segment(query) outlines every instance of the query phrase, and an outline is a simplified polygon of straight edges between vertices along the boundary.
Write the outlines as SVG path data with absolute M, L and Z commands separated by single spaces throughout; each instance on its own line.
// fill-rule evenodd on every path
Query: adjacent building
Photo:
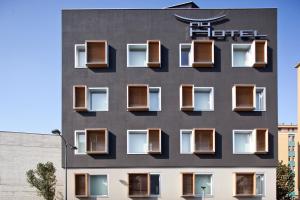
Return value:
M 40 134 L 0 131 L 0 199 L 5 200 L 42 200 L 43 198 L 37 195 L 36 189 L 31 187 L 30 186 L 27 181 L 26 172 L 31 169 L 35 169 L 37 164 L 41 162 L 45 163 L 49 161 L 53 163 L 56 169 L 56 176 L 57 180 L 56 189 L 56 199 L 63 199 L 63 170 L 61 167 L 61 144 L 60 137 L 47 134 Z
M 118 200 L 139 198 L 168 200 L 173 199 L 206 198 L 218 200 L 242 199 L 252 199 L 275 200 L 276 196 L 277 133 L 277 9 L 267 9 L 201 9 L 192 2 L 161 9 L 71 9 L 62 11 L 62 133 L 67 140 L 78 148 L 75 152 L 68 149 L 68 196 L 75 199 L 92 199 L 104 197 L 107 199 Z
M 290 124 L 292 125 L 280 124 L 278 126 L 278 160 L 289 166 L 291 170 L 295 173 L 295 190 L 293 194 L 294 196 L 298 196 L 299 194 L 299 166 L 298 161 L 299 157 L 298 153 L 299 149 L 299 136 L 297 126 L 297 125 Z

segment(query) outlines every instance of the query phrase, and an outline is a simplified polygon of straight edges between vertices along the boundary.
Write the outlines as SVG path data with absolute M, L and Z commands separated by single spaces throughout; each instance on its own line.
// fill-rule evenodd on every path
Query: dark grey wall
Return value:
M 199 166 L 216 167 L 264 167 L 275 166 L 277 161 L 277 9 L 236 9 L 222 10 L 188 9 L 148 10 L 144 9 L 136 10 L 109 10 L 63 10 L 62 15 L 62 81 L 62 130 L 68 141 L 74 143 L 74 130 L 89 128 L 104 127 L 110 131 L 110 155 L 104 156 L 75 155 L 69 151 L 69 167 L 75 168 L 92 167 L 195 167 Z M 214 68 L 210 69 L 179 68 L 179 43 L 190 42 L 187 24 L 177 21 L 173 15 L 174 13 L 189 17 L 211 17 L 221 14 L 227 14 L 227 22 L 215 25 L 215 29 L 257 29 L 260 33 L 268 35 L 268 47 L 269 63 L 266 69 L 244 68 L 231 68 L 231 44 L 235 42 L 248 42 L 246 41 L 233 41 L 230 37 L 225 41 L 215 41 L 215 56 L 216 64 Z M 74 45 L 90 39 L 105 39 L 109 42 L 110 65 L 108 70 L 74 69 Z M 155 113 L 134 113 L 126 111 L 126 84 L 145 83 L 151 86 L 162 86 L 162 111 Z M 216 154 L 211 156 L 180 155 L 180 129 L 187 129 L 195 127 L 216 128 Z M 109 112 L 85 113 L 74 112 L 72 108 L 72 87 L 76 84 L 85 84 L 90 87 L 109 86 Z M 270 153 L 266 155 L 232 155 L 232 129 L 252 129 L 254 128 L 269 128 Z M 211 86 L 215 88 L 215 112 L 186 113 L 179 110 L 179 86 L 184 83 L 191 83 L 197 86 Z M 145 129 L 151 127 L 160 127 L 163 132 L 163 154 L 154 156 L 150 155 L 127 155 L 126 140 L 126 129 Z M 238 83 L 253 83 L 259 86 L 267 88 L 267 112 L 232 112 L 232 106 L 231 87 Z M 126 68 L 126 43 L 144 43 L 149 39 L 160 39 L 162 46 L 162 68 L 154 70 L 149 68 Z

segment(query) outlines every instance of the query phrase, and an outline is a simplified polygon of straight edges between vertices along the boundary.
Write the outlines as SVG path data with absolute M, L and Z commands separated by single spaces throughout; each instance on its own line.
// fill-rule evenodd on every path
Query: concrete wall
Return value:
M 276 168 L 142 168 L 136 169 L 130 168 L 126 169 L 122 168 L 118 168 L 114 169 L 74 169 L 70 170 L 68 181 L 70 183 L 68 197 L 76 199 L 75 196 L 74 173 L 88 173 L 92 175 L 101 174 L 108 174 L 108 198 L 83 198 L 89 200 L 103 199 L 112 200 L 131 200 L 128 196 L 128 173 L 160 173 L 160 184 L 161 194 L 159 197 L 151 198 L 146 198 L 150 200 L 185 200 L 181 196 L 181 173 L 184 172 L 207 173 L 212 173 L 212 191 L 213 195 L 204 199 L 211 200 L 236 200 L 239 198 L 233 197 L 233 181 L 234 173 L 239 172 L 256 172 L 265 174 L 265 196 L 256 198 L 255 197 L 249 198 L 240 198 L 244 200 L 276 200 Z M 201 198 L 187 198 L 190 200 L 201 200 Z M 136 198 L 140 200 L 144 198 Z
M 30 187 L 26 179 L 26 172 L 30 169 L 35 169 L 37 163 L 50 161 L 53 162 L 56 168 L 57 186 L 57 199 L 62 199 L 63 191 L 63 171 L 61 167 L 61 142 L 59 137 L 53 135 L 25 133 L 7 132 L 0 132 L 0 200 L 39 200 L 43 198 L 37 196 L 35 189 Z
M 70 167 L 74 168 L 147 167 L 257 167 L 275 167 L 277 162 L 277 9 L 113 9 L 63 10 L 62 17 L 62 131 L 69 142 L 74 142 L 74 131 L 89 128 L 108 128 L 110 135 L 110 154 L 105 156 L 75 155 L 70 151 L 68 156 Z M 266 34 L 268 41 L 268 65 L 264 68 L 233 68 L 231 64 L 231 43 L 246 43 L 251 41 L 230 38 L 215 41 L 215 64 L 212 69 L 179 68 L 179 44 L 191 42 L 188 29 L 188 25 L 175 19 L 174 14 L 195 18 L 207 18 L 220 15 L 221 12 L 226 14 L 225 22 L 214 24 L 215 29 L 227 30 L 256 29 L 261 34 Z M 74 69 L 74 45 L 93 39 L 103 39 L 108 41 L 109 47 L 109 69 Z M 142 83 L 151 86 L 160 86 L 162 90 L 162 112 L 126 112 L 126 84 L 137 84 Z M 216 128 L 216 154 L 207 156 L 187 155 L 181 155 L 179 146 L 180 140 L 180 129 L 199 128 Z M 163 154 L 154 156 L 148 155 L 127 155 L 126 129 L 144 129 L 152 127 L 162 128 L 163 135 Z M 232 129 L 253 129 L 255 128 L 269 128 L 269 153 L 264 155 L 249 154 L 245 155 L 233 155 L 232 150 Z M 72 86 L 82 84 L 91 87 L 109 87 L 109 112 L 90 112 L 82 113 L 74 112 L 72 105 Z M 150 39 L 160 39 L 162 46 L 162 67 L 158 69 L 142 68 L 126 68 L 126 44 L 131 43 L 145 43 Z M 183 112 L 179 110 L 179 87 L 183 83 L 206 87 L 214 87 L 215 94 L 214 96 L 215 108 L 214 112 Z M 266 112 L 232 112 L 232 88 L 234 84 L 255 84 L 260 87 L 266 87 Z

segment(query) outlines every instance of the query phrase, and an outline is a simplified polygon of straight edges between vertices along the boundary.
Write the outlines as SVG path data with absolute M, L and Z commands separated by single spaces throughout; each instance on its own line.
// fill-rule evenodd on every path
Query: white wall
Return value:
M 49 161 L 53 162 L 56 168 L 57 186 L 57 196 L 60 200 L 63 194 L 63 171 L 61 167 L 61 144 L 60 137 L 52 135 L 23 133 L 7 132 L 0 132 L 0 200 L 39 200 L 43 198 L 37 196 L 35 189 L 30 187 L 26 179 L 26 171 L 36 168 L 36 164 L 39 162 L 45 162 Z
M 261 172 L 265 173 L 266 182 L 266 196 L 262 198 L 241 198 L 245 200 L 253 199 L 258 200 L 276 200 L 276 169 L 274 168 L 200 168 L 138 168 L 134 169 L 130 168 L 123 168 L 121 169 L 73 169 L 69 171 L 68 182 L 69 180 L 68 194 L 70 198 L 75 199 L 74 190 L 74 173 L 104 174 L 108 174 L 109 194 L 109 198 L 103 198 L 101 199 L 114 200 L 128 200 L 128 182 L 127 178 L 129 173 L 146 172 L 158 172 L 161 176 L 161 196 L 158 198 L 147 198 L 152 200 L 156 199 L 169 200 L 185 199 L 180 197 L 181 195 L 181 172 L 209 172 L 213 174 L 213 197 L 205 198 L 209 200 L 237 200 L 237 198 L 233 197 L 233 173 L 238 172 Z M 202 198 L 191 198 L 200 200 Z

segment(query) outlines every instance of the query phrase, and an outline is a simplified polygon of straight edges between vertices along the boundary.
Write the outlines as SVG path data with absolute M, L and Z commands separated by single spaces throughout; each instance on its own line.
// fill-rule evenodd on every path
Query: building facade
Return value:
M 68 193 L 73 199 L 87 198 L 128 199 L 137 198 L 160 199 L 171 199 L 200 198 L 203 194 L 207 198 L 219 200 L 240 198 L 272 200 L 276 199 L 277 127 L 277 9 L 200 9 L 194 4 L 184 4 L 164 9 L 93 9 L 63 10 L 62 15 L 62 131 L 65 138 L 79 148 L 75 151 L 68 151 L 69 182 Z
M 293 194 L 293 195 L 298 196 L 299 194 L 299 167 L 298 163 L 299 155 L 298 157 L 299 145 L 299 137 L 298 132 L 297 125 L 290 125 L 280 124 L 278 127 L 278 159 L 279 161 L 283 161 L 284 164 L 289 165 L 290 169 L 295 173 L 295 190 Z
M 31 187 L 30 186 L 27 181 L 26 172 L 31 169 L 35 169 L 37 164 L 40 162 L 45 163 L 49 161 L 53 162 L 56 169 L 56 176 L 57 180 L 56 189 L 56 199 L 63 199 L 63 170 L 61 167 L 61 142 L 59 137 L 53 135 L 45 134 L 19 133 L 20 132 L 6 132 L 0 131 L 0 156 L 1 160 L 0 165 L 0 199 L 7 200 L 42 200 L 43 198 L 37 195 L 36 189 Z

